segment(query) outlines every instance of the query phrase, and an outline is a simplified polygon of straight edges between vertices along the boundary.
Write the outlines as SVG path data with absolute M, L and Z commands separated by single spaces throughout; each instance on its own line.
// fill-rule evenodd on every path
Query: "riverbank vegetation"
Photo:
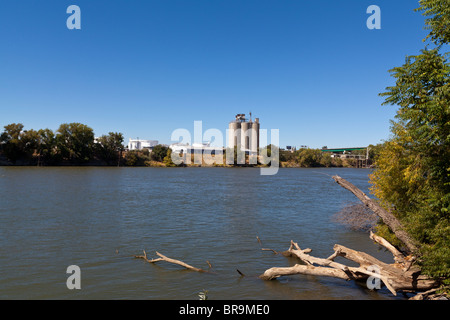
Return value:
M 43 129 L 37 130 L 31 129 L 25 130 L 23 124 L 19 123 L 12 123 L 4 127 L 4 131 L 0 135 L 0 155 L 3 157 L 2 164 L 12 165 L 117 165 L 122 161 L 123 143 L 123 134 L 114 132 L 95 138 L 93 129 L 81 123 L 71 123 L 61 124 L 56 133 L 49 129 Z
M 176 167 L 171 158 L 171 149 L 163 145 L 157 145 L 151 150 L 134 150 L 128 151 L 123 144 L 124 138 L 122 133 L 114 132 L 96 138 L 93 129 L 82 123 L 65 123 L 60 125 L 56 132 L 49 129 L 26 129 L 22 123 L 12 123 L 4 127 L 4 131 L 0 135 L 0 165 L 23 165 L 46 166 L 75 165 L 116 166 L 138 166 L 161 167 Z M 353 158 L 346 158 L 332 157 L 331 153 L 323 152 L 319 149 L 304 148 L 295 151 L 279 150 L 279 162 L 281 167 L 301 168 L 316 167 L 357 167 L 357 161 Z M 225 149 L 222 160 L 212 164 L 196 162 L 192 153 L 190 163 L 183 163 L 182 166 L 221 166 L 225 167 L 238 166 L 262 166 L 262 160 L 253 165 L 246 154 L 245 164 L 238 165 L 236 149 L 234 151 L 234 164 L 227 164 L 226 153 Z M 278 147 L 269 145 L 260 149 L 260 154 L 266 154 L 269 158 L 273 149 Z M 375 150 L 375 146 L 369 146 L 369 150 Z M 376 156 L 371 151 L 370 159 Z
M 383 144 L 376 162 L 376 169 L 371 176 L 372 192 L 380 201 L 381 205 L 400 220 L 417 245 L 418 263 L 425 274 L 441 281 L 447 288 L 450 284 L 450 64 L 447 58 L 450 52 L 444 52 L 448 47 L 450 39 L 450 5 L 449 1 L 421 0 L 419 10 L 426 18 L 426 28 L 429 32 L 426 48 L 416 55 L 408 56 L 403 65 L 389 70 L 396 83 L 380 95 L 385 98 L 385 105 L 393 105 L 399 107 L 391 128 L 392 138 Z M 385 225 L 379 225 L 376 232 L 399 246 L 403 245 Z
M 369 152 L 368 159 L 363 161 L 354 158 L 354 156 L 362 155 L 365 160 L 366 158 L 366 150 L 358 151 L 353 151 L 341 157 L 336 156 L 329 152 L 324 152 L 320 149 L 304 148 L 294 151 L 280 150 L 280 161 L 281 167 L 296 167 L 300 168 L 321 167 L 358 167 L 362 166 L 367 167 L 372 167 L 374 163 L 374 159 L 378 156 L 379 145 L 368 145 Z
M 367 206 L 377 212 L 381 212 L 389 219 L 379 219 L 374 228 L 372 219 L 368 225 L 376 234 L 395 246 L 395 250 L 402 253 L 407 253 L 412 265 L 416 268 L 415 272 L 437 282 L 429 292 L 440 294 L 450 292 L 450 64 L 448 60 L 449 52 L 444 52 L 450 43 L 450 5 L 449 1 L 429 0 L 421 0 L 418 10 L 426 17 L 426 28 L 430 33 L 424 41 L 428 42 L 426 48 L 416 55 L 408 56 L 402 66 L 389 70 L 396 83 L 379 95 L 385 98 L 384 105 L 392 105 L 398 108 L 395 118 L 391 123 L 391 138 L 378 146 L 375 158 L 375 168 L 370 177 L 371 191 L 377 200 L 377 205 L 364 203 L 370 199 L 352 187 L 345 186 L 350 190 Z M 359 214 L 351 208 L 352 216 L 344 212 L 340 219 L 358 226 L 365 225 L 366 220 L 354 219 Z

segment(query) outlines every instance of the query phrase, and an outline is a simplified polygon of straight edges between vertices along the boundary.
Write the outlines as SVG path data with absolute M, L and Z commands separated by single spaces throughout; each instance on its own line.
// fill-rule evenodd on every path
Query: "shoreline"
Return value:
M 231 164 L 221 163 L 208 164 L 204 163 L 200 164 L 195 163 L 176 165 L 171 162 L 150 160 L 146 158 L 129 164 L 124 156 L 113 164 L 111 162 L 107 162 L 100 159 L 93 159 L 90 161 L 85 162 L 64 160 L 62 161 L 53 161 L 51 162 L 41 161 L 35 157 L 31 159 L 19 159 L 14 163 L 8 160 L 5 156 L 0 155 L 0 167 L 122 167 L 146 167 L 183 168 L 188 168 L 192 167 L 205 168 L 269 168 L 274 166 L 262 164 Z M 346 161 L 338 164 L 331 163 L 328 165 L 302 165 L 294 161 L 280 161 L 278 168 L 361 168 L 372 169 L 376 167 L 372 164 L 368 166 L 357 163 L 347 162 Z
M 248 168 L 258 169 L 265 168 L 270 168 L 270 166 L 256 165 L 191 165 L 171 166 L 167 166 L 163 164 L 159 165 L 137 165 L 133 166 L 121 165 L 120 166 L 114 165 L 88 164 L 70 164 L 48 165 L 41 165 L 19 164 L 0 164 L 0 168 L 4 167 L 5 168 L 12 167 L 19 168 L 17 167 L 36 168 L 69 168 L 73 167 L 86 168 L 241 168 L 239 169 Z M 281 165 L 278 169 L 375 169 L 375 167 L 367 167 L 345 166 L 338 167 L 334 166 L 327 167 L 323 166 L 312 166 L 308 167 L 300 166 L 285 166 Z

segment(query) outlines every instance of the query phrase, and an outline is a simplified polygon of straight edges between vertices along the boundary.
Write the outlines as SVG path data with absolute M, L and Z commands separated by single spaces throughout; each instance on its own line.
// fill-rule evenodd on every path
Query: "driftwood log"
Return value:
M 356 251 L 337 244 L 334 248 L 334 253 L 329 257 L 325 259 L 314 257 L 308 254 L 312 250 L 308 249 L 302 250 L 296 242 L 291 241 L 290 249 L 281 253 L 286 256 L 293 256 L 299 258 L 304 264 L 297 264 L 291 267 L 277 267 L 266 270 L 259 278 L 266 280 L 271 280 L 282 276 L 300 274 L 335 277 L 346 280 L 353 280 L 372 281 L 376 279 L 384 284 L 392 294 L 396 295 L 398 291 L 409 292 L 417 292 L 433 290 L 439 287 L 440 283 L 436 280 L 421 275 L 418 267 L 413 265 L 416 259 L 415 255 L 418 250 L 417 245 L 405 230 L 399 220 L 388 211 L 383 208 L 354 185 L 339 176 L 331 177 L 340 185 L 351 192 L 365 205 L 381 218 L 396 236 L 404 244 L 409 255 L 405 255 L 385 239 L 370 232 L 370 237 L 373 241 L 386 248 L 393 255 L 394 263 L 389 265 L 363 252 Z M 338 257 L 343 257 L 357 263 L 359 267 L 352 267 L 333 261 Z
M 297 243 L 291 241 L 291 245 L 287 251 L 281 252 L 285 256 L 291 256 L 296 257 L 304 263 L 288 267 L 275 267 L 267 270 L 259 277 L 264 280 L 272 280 L 282 276 L 302 274 L 306 275 L 325 276 L 339 278 L 344 280 L 369 281 L 376 281 L 377 279 L 386 286 L 393 295 L 397 295 L 397 291 L 407 292 L 426 291 L 437 287 L 440 284 L 436 281 L 420 275 L 420 270 L 411 266 L 411 256 L 405 256 L 397 250 L 383 238 L 371 234 L 371 238 L 376 242 L 385 247 L 394 254 L 394 264 L 389 264 L 385 263 L 371 256 L 366 253 L 353 250 L 338 244 L 334 246 L 334 253 L 328 258 L 319 258 L 309 255 L 310 249 L 306 249 L 302 250 Z M 335 261 L 336 257 L 341 257 L 357 263 L 359 267 L 352 267 Z
M 153 259 L 149 259 L 148 260 L 147 255 L 145 250 L 143 250 L 143 255 L 136 255 L 133 257 L 140 259 L 142 259 L 149 263 L 155 263 L 161 261 L 166 261 L 166 262 L 174 264 L 179 265 L 185 268 L 193 271 L 206 273 L 211 271 L 207 270 L 206 270 L 194 267 L 182 261 L 170 258 L 161 254 L 158 252 L 156 252 L 156 255 L 160 257 L 158 258 Z M 211 269 L 211 264 L 207 261 L 208 264 Z

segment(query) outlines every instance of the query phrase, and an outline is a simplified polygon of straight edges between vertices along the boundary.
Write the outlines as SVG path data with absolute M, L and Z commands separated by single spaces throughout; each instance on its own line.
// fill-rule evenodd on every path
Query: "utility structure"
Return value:
M 255 118 L 254 123 L 252 120 L 252 115 L 250 111 L 250 119 L 248 120 L 246 119 L 245 114 L 238 114 L 235 116 L 235 120 L 229 123 L 228 138 L 228 148 L 232 148 L 237 147 L 237 150 L 243 151 L 247 154 L 256 155 L 258 154 L 259 146 L 259 135 L 260 127 L 259 118 Z

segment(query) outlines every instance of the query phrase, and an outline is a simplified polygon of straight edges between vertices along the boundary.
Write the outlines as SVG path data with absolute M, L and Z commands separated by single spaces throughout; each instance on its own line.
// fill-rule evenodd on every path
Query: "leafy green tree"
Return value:
M 177 165 L 173 163 L 171 155 L 172 155 L 172 149 L 168 148 L 167 153 L 163 160 L 163 162 L 166 166 L 167 167 L 174 167 Z
M 375 161 L 378 157 L 383 147 L 383 143 L 378 143 L 380 144 L 372 145 L 372 144 L 368 146 L 368 156 L 371 161 Z
M 56 146 L 54 134 L 50 129 L 47 129 L 36 131 L 32 129 L 28 130 L 23 130 L 24 126 L 21 124 L 14 124 L 16 123 L 5 126 L 5 131 L 1 134 L 0 139 L 4 146 L 3 151 L 7 158 L 14 163 L 20 159 L 26 160 L 30 163 L 33 159 L 36 156 L 46 162 L 52 162 L 56 151 Z
M 117 165 L 119 162 L 119 158 L 124 148 L 123 144 L 124 138 L 122 133 L 113 132 L 109 132 L 109 134 L 101 136 L 97 140 L 96 147 L 96 151 L 99 158 L 105 161 L 109 164 L 113 164 Z
M 1 135 L 0 138 L 2 142 L 6 143 L 11 141 L 16 142 L 20 139 L 20 135 L 24 127 L 24 125 L 20 123 L 14 123 L 4 126 L 4 131 Z M 17 140 L 15 141 L 12 140 Z
M 21 149 L 20 135 L 24 127 L 22 123 L 12 123 L 4 126 L 4 131 L 0 137 L 0 141 L 3 147 L 3 152 L 7 159 L 15 163 L 23 154 L 22 147 Z
M 324 165 L 320 162 L 322 162 L 322 158 L 324 155 L 322 151 L 318 149 L 312 149 L 306 148 L 308 149 L 303 149 L 299 150 L 298 155 L 298 162 L 301 167 L 319 167 Z
M 426 22 L 426 29 L 431 30 L 427 38 L 434 42 L 437 46 L 450 43 L 450 6 L 448 0 L 419 0 L 420 6 L 416 11 L 422 12 L 425 17 L 427 17 Z
M 38 147 L 39 143 L 39 136 L 38 132 L 32 129 L 30 130 L 23 130 L 24 126 L 20 123 L 14 123 L 4 126 L 5 130 L 2 134 L 0 138 L 3 145 L 3 151 L 5 155 L 8 159 L 14 163 L 20 159 L 27 160 L 31 160 Z
M 54 163 L 58 161 L 56 139 L 55 135 L 53 131 L 49 129 L 41 129 L 38 131 L 39 137 L 39 143 L 37 151 L 39 156 L 44 162 L 49 163 Z
M 395 85 L 387 88 L 385 92 L 380 94 L 385 100 L 385 104 L 398 106 L 398 111 L 391 127 L 392 139 L 384 143 L 376 162 L 377 168 L 371 177 L 372 191 L 384 206 L 400 219 L 409 233 L 418 243 L 420 250 L 420 263 L 424 272 L 437 278 L 445 278 L 448 285 L 450 282 L 450 126 L 450 65 L 447 59 L 447 53 L 441 53 L 443 46 L 449 44 L 450 1 L 422 0 L 420 9 L 427 18 L 426 25 L 430 32 L 428 38 L 439 47 L 423 50 L 417 55 L 407 57 L 404 65 L 390 70 L 391 74 L 396 81 Z M 381 225 L 380 230 L 384 236 L 389 237 L 388 230 Z
M 93 155 L 94 139 L 94 131 L 89 127 L 80 123 L 70 123 L 68 124 L 61 124 L 57 131 L 56 140 L 59 151 L 62 157 L 70 161 L 82 162 L 86 162 L 92 159 Z
M 135 166 L 138 162 L 139 159 L 136 151 L 132 150 L 134 151 L 129 151 L 127 152 L 125 162 L 126 166 Z
M 151 159 L 155 161 L 162 162 L 167 155 L 168 153 L 168 147 L 161 145 L 156 145 L 153 149 L 150 156 L 151 156 Z
M 20 134 L 20 147 L 22 155 L 28 160 L 32 160 L 33 156 L 38 149 L 41 143 L 40 138 L 39 132 L 34 130 L 35 129 L 32 129 L 24 131 Z

